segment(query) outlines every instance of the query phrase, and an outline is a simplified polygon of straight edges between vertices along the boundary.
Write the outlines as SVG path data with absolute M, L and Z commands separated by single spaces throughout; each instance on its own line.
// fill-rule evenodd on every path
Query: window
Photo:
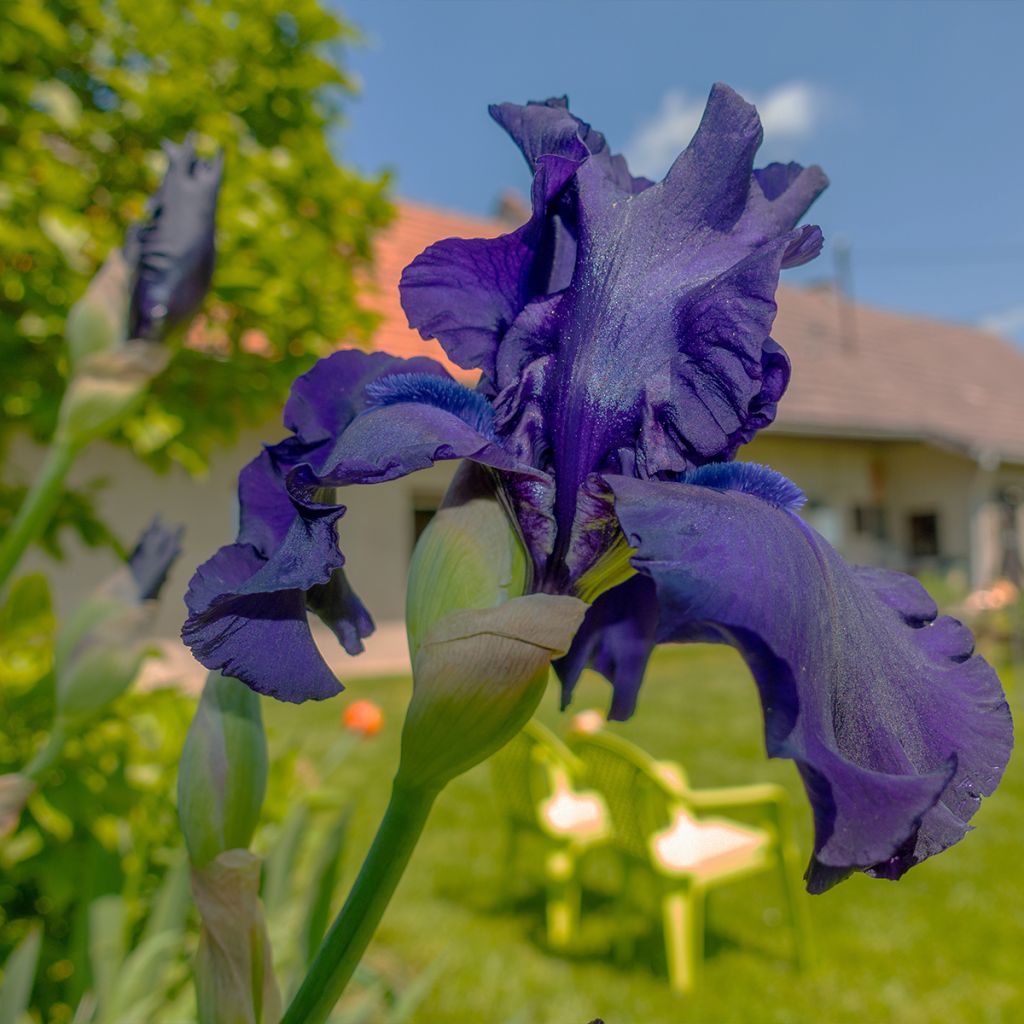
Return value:
M 886 541 L 888 534 L 886 511 L 883 507 L 874 505 L 859 505 L 854 507 L 854 529 L 858 535 L 871 538 L 878 541 Z
M 934 512 L 914 514 L 909 517 L 910 553 L 913 557 L 933 557 L 939 555 L 939 532 L 938 515 Z
M 413 528 L 413 547 L 434 516 L 440 504 L 440 498 L 433 495 L 421 495 L 413 495 L 412 502 Z
M 841 548 L 844 541 L 844 523 L 845 517 L 840 510 L 823 504 L 812 497 L 802 511 L 803 518 L 834 547 Z

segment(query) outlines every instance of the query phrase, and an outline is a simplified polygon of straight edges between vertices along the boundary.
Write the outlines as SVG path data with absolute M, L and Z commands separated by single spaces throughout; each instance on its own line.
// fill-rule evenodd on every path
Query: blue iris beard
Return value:
M 490 440 L 495 440 L 495 412 L 485 396 L 460 384 L 451 378 L 425 373 L 390 374 L 369 384 L 366 388 L 366 396 L 374 406 L 385 406 L 409 402 L 429 405 L 449 412 Z
M 738 491 L 761 499 L 778 508 L 789 511 L 796 511 L 806 503 L 806 497 L 799 487 L 780 473 L 766 466 L 757 463 L 727 462 L 707 464 L 685 474 L 680 482 L 700 486 L 705 486 L 722 491 Z

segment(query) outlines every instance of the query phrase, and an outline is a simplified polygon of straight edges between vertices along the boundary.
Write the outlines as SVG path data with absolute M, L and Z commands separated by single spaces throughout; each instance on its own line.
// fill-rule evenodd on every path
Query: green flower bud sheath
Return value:
M 237 680 L 210 673 L 183 749 L 178 778 L 178 812 L 191 863 L 197 868 L 203 868 L 224 852 L 248 847 L 257 823 L 265 792 L 267 773 L 267 753 L 258 696 Z
M 447 503 L 422 535 L 412 559 L 407 603 L 407 623 L 415 686 L 403 731 L 401 761 L 385 816 L 351 892 L 281 1024 L 320 1024 L 328 1018 L 364 953 L 408 863 L 438 792 L 452 779 L 485 759 L 511 739 L 534 711 L 545 689 L 550 661 L 567 650 L 588 606 L 576 598 L 538 594 L 523 596 L 529 586 L 528 560 L 519 537 L 501 504 L 465 477 L 456 479 Z

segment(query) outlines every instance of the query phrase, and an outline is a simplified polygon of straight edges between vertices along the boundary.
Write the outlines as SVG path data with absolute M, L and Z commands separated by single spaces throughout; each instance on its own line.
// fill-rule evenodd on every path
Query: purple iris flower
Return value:
M 215 259 L 215 216 L 223 166 L 222 151 L 211 162 L 197 158 L 192 136 L 188 136 L 183 144 L 163 143 L 168 160 L 168 168 L 160 187 L 147 203 L 147 220 L 128 231 L 123 249 L 125 260 L 134 273 L 129 322 L 129 338 L 161 341 L 168 332 L 189 322 L 200 306 L 211 282 Z
M 650 653 L 659 642 L 725 642 L 738 648 L 754 674 L 762 699 L 768 754 L 795 760 L 814 810 L 815 838 L 807 885 L 820 892 L 856 869 L 891 879 L 963 837 L 974 810 L 1000 779 L 1013 742 L 1009 711 L 995 673 L 973 650 L 971 633 L 938 610 L 915 580 L 893 572 L 850 566 L 796 514 L 803 498 L 797 486 L 764 466 L 732 462 L 738 448 L 771 422 L 790 375 L 787 355 L 771 336 L 779 271 L 816 257 L 823 241 L 819 228 L 797 224 L 828 181 L 818 167 L 752 165 L 763 134 L 756 110 L 727 87 L 715 86 L 695 138 L 660 183 L 633 177 L 602 136 L 570 113 L 565 100 L 491 107 L 491 114 L 519 146 L 533 171 L 532 216 L 520 229 L 496 239 L 446 239 L 426 249 L 402 275 L 401 297 L 411 325 L 439 341 L 455 364 L 482 372 L 475 390 L 463 387 L 433 360 L 338 351 L 296 381 L 284 418 L 293 435 L 262 453 L 240 476 L 240 537 L 198 569 L 187 598 L 190 614 L 183 635 L 200 661 L 283 700 L 323 699 L 341 688 L 312 643 L 306 611 L 319 615 L 354 654 L 373 623 L 344 578 L 334 487 L 390 480 L 444 459 L 467 459 L 485 467 L 531 558 L 531 591 L 582 596 L 592 604 L 570 652 L 556 664 L 566 703 L 583 668 L 590 664 L 612 682 L 611 718 L 630 716 Z

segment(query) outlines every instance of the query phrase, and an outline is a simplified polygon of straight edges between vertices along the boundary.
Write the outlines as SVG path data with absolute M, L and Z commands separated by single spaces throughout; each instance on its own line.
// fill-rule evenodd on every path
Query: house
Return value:
M 740 453 L 743 459 L 768 463 L 798 483 L 809 497 L 805 515 L 848 559 L 918 573 L 958 573 L 975 588 L 1019 569 L 1024 504 L 1024 354 L 998 336 L 973 328 L 894 313 L 851 303 L 831 287 L 800 289 L 782 286 L 774 335 L 789 353 L 793 364 L 792 385 L 781 403 L 777 422 Z M 402 625 L 405 577 L 416 536 L 439 503 L 455 468 L 449 463 L 389 484 L 351 488 L 340 530 L 350 578 L 379 623 L 378 635 L 369 641 L 367 656 L 352 660 L 341 652 L 331 657 L 342 677 L 406 667 Z M 194 567 L 234 536 L 234 486 L 239 469 L 258 452 L 260 442 L 279 440 L 284 430 L 275 422 L 244 435 L 236 449 L 215 458 L 208 479 L 193 482 L 180 471 L 159 478 L 141 470 L 127 452 L 101 445 L 87 455 L 75 476 L 84 481 L 101 474 L 111 481 L 102 501 L 102 512 L 122 535 L 129 536 L 158 509 L 166 521 L 187 523 L 185 552 L 170 581 L 159 627 L 173 637 L 184 615 L 180 600 Z M 397 283 L 403 268 L 426 246 L 442 237 L 494 235 L 510 229 L 508 221 L 473 217 L 403 202 L 396 221 L 379 242 L 375 289 L 368 299 L 382 315 L 374 346 L 398 355 L 429 354 L 446 362 L 439 345 L 408 329 L 398 301 Z M 70 606 L 90 581 L 102 576 L 105 556 L 83 551 L 57 573 L 61 599 Z M 468 374 L 448 364 L 463 380 Z
M 851 561 L 881 565 L 914 573 L 960 571 L 977 587 L 1008 571 L 1016 546 L 1006 527 L 1011 515 L 1019 539 L 1024 519 L 1018 507 L 1024 500 L 1024 353 L 996 335 L 977 329 L 884 311 L 849 302 L 831 286 L 802 290 L 782 285 L 774 335 L 791 355 L 792 379 L 775 423 L 739 454 L 742 459 L 767 463 L 797 482 L 808 496 L 807 519 Z M 406 202 L 395 225 L 381 241 L 378 252 L 379 295 L 375 299 L 383 319 L 375 340 L 379 348 L 399 355 L 430 354 L 447 363 L 437 342 L 425 342 L 407 327 L 398 299 L 397 283 L 403 268 L 430 242 L 449 236 L 481 236 L 509 229 L 500 221 L 471 218 Z M 408 531 L 435 506 L 447 474 L 409 479 L 406 496 Z

